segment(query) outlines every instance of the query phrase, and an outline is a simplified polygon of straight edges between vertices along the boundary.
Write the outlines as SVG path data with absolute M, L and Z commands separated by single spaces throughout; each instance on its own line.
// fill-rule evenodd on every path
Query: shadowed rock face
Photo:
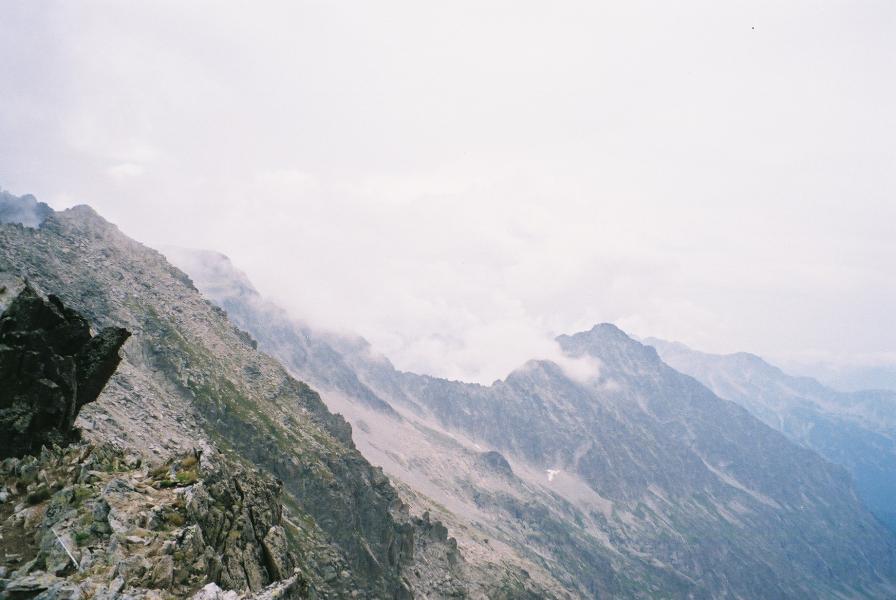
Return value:
M 88 322 L 77 312 L 66 307 L 52 294 L 45 301 L 27 284 L 0 317 L 0 457 L 19 456 L 37 453 L 42 446 L 65 445 L 77 437 L 74 422 L 81 408 L 96 399 L 120 362 L 118 351 L 131 334 L 124 329 L 112 327 L 104 329 L 96 336 L 91 335 Z

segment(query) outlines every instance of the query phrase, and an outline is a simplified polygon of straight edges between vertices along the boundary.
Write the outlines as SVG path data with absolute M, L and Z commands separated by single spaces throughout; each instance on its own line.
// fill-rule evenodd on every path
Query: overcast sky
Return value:
M 709 351 L 748 350 L 780 358 L 896 363 L 896 3 L 859 1 L 557 2 L 239 2 L 5 2 L 0 24 L 0 186 L 14 193 L 33 193 L 57 209 L 86 202 L 141 242 L 218 249 L 245 270 L 261 291 L 316 325 L 362 334 L 402 368 L 487 383 L 532 357 L 552 354 L 551 336 L 609 320 L 636 335 L 666 337 Z

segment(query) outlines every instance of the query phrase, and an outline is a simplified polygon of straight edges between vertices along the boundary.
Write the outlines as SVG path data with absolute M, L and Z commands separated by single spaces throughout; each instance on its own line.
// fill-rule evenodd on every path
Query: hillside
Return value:
M 7 298 L 21 290 L 24 277 L 42 294 L 52 293 L 86 317 L 93 328 L 124 327 L 133 334 L 122 349 L 122 363 L 97 401 L 85 407 L 77 422 L 89 442 L 115 446 L 157 462 L 194 449 L 281 479 L 287 531 L 300 550 L 298 566 L 308 575 L 311 588 L 324 597 L 410 598 L 420 581 L 452 581 L 461 564 L 445 531 L 420 518 L 412 517 L 381 470 L 371 466 L 353 445 L 350 425 L 330 412 L 311 388 L 290 376 L 275 360 L 257 350 L 253 338 L 230 323 L 224 312 L 202 297 L 185 274 L 169 264 L 161 254 L 131 240 L 85 205 L 47 216 L 37 229 L 13 223 L 0 225 L 0 282 Z
M 896 531 L 896 514 L 893 503 L 896 493 L 896 393 L 880 390 L 840 392 L 824 386 L 814 379 L 791 376 L 757 356 L 745 353 L 717 355 L 695 351 L 680 343 L 673 343 L 651 338 L 644 342 L 655 347 L 665 361 L 678 370 L 694 377 L 721 397 L 737 402 L 769 426 L 780 431 L 796 442 L 815 451 L 830 461 L 846 468 L 854 480 L 860 496 L 877 516 Z
M 296 375 L 316 382 L 326 402 L 353 422 L 356 442 L 364 454 L 401 485 L 410 502 L 429 506 L 457 528 L 458 543 L 472 558 L 497 540 L 504 560 L 540 565 L 550 578 L 579 597 L 713 597 L 787 598 L 852 596 L 884 598 L 893 593 L 894 539 L 864 508 L 852 489 L 847 473 L 793 443 L 732 402 L 721 399 L 699 383 L 664 364 L 653 349 L 636 342 L 611 325 L 557 339 L 569 357 L 590 357 L 601 365 L 599 376 L 584 382 L 571 377 L 553 362 L 533 361 L 489 387 L 397 371 L 362 340 L 314 331 L 263 299 L 223 256 L 207 254 L 179 258 L 206 293 Z

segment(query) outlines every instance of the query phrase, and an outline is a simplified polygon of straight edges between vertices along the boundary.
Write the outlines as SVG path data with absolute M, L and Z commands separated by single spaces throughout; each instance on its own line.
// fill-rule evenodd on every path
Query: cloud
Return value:
M 107 173 L 112 177 L 118 179 L 137 177 L 143 174 L 144 170 L 144 166 L 133 163 L 120 163 L 108 168 Z
M 888 311 L 896 301 L 895 172 L 892 168 L 896 90 L 890 62 L 896 43 L 887 26 L 896 7 L 869 1 L 819 12 L 811 2 L 758 5 L 573 2 L 557 8 L 534 2 L 430 4 L 392 1 L 377 5 L 301 2 L 252 8 L 205 3 L 130 3 L 126 6 L 9 8 L 0 24 L 0 53 L 11 58 L 0 79 L 0 186 L 44 200 L 89 203 L 129 234 L 147 243 L 211 248 L 227 253 L 266 294 L 314 324 L 362 334 L 403 368 L 489 383 L 530 358 L 552 356 L 552 338 L 609 320 L 640 336 L 658 335 L 710 351 L 747 350 L 777 356 L 814 352 L 842 355 L 892 353 L 896 326 Z

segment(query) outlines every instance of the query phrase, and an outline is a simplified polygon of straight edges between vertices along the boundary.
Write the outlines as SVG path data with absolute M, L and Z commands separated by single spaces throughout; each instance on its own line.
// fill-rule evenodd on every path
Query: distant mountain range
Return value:
M 295 375 L 313 384 L 333 411 L 341 412 L 353 424 L 354 438 L 362 452 L 400 485 L 410 503 L 426 507 L 451 526 L 466 557 L 494 558 L 520 565 L 547 589 L 566 589 L 581 597 L 787 597 L 832 596 L 842 592 L 886 596 L 889 582 L 875 590 L 878 564 L 893 564 L 892 535 L 867 514 L 851 488 L 848 475 L 764 425 L 736 404 L 722 400 L 701 384 L 663 364 L 656 352 L 609 324 L 557 340 L 569 358 L 587 357 L 601 366 L 598 374 L 587 382 L 568 375 L 555 363 L 534 360 L 489 387 L 398 371 L 363 340 L 317 331 L 262 298 L 225 256 L 213 253 L 171 250 L 168 255 L 192 276 L 200 289 Z M 871 531 L 882 543 L 874 560 L 861 540 Z M 836 514 L 864 514 L 860 522 L 846 527 Z M 859 583 L 853 578 L 864 570 L 869 580 Z M 845 537 L 857 541 L 849 550 L 843 546 Z M 832 555 L 817 556 L 822 547 L 833 550 Z
M 707 354 L 693 350 L 682 344 L 651 338 L 643 342 L 655 347 L 664 361 L 674 368 L 693 377 L 722 397 L 740 404 L 765 423 L 805 447 L 813 449 L 826 459 L 847 469 L 854 479 L 860 496 L 878 517 L 896 531 L 896 392 L 881 390 L 838 392 L 810 378 L 790 376 L 757 356 L 745 353 L 722 355 Z
M 825 362 L 814 363 L 793 361 L 782 365 L 789 372 L 803 376 L 808 376 L 816 379 L 826 386 L 839 390 L 850 392 L 870 390 L 887 390 L 896 392 L 896 364 L 842 365 Z

